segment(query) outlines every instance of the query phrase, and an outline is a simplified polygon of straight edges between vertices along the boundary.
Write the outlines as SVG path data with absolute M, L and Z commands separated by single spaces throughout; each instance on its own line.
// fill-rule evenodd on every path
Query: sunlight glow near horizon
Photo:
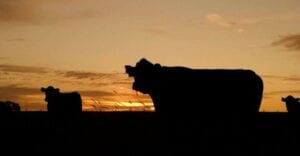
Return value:
M 277 1 L 271 0 L 255 0 L 251 1 L 239 0 L 212 1 L 206 0 L 188 0 L 184 1 L 176 0 L 145 1 L 133 0 L 112 0 L 108 1 L 96 0 L 75 0 L 71 2 L 66 0 L 9 0 L 0 2 L 0 101 L 11 100 L 20 103 L 23 110 L 46 110 L 44 96 L 38 89 L 51 85 L 58 87 L 63 91 L 79 91 L 84 98 L 84 110 L 99 110 L 101 104 L 95 103 L 89 99 L 98 99 L 101 103 L 105 103 L 115 110 L 119 106 L 121 111 L 127 107 L 131 110 L 139 109 L 145 104 L 150 105 L 151 101 L 148 95 L 137 94 L 131 88 L 132 79 L 128 78 L 124 71 L 124 64 L 134 65 L 140 58 L 144 57 L 155 63 L 167 66 L 184 66 L 201 69 L 206 68 L 213 69 L 217 68 L 252 69 L 264 79 L 264 97 L 260 111 L 286 111 L 284 103 L 280 101 L 281 97 L 289 95 L 300 96 L 300 33 L 299 29 L 300 23 L 300 1 L 296 0 Z

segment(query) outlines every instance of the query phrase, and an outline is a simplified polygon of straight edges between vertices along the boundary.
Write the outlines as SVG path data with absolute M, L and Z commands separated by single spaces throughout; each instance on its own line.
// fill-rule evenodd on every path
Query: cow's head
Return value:
M 49 86 L 46 88 L 42 87 L 41 90 L 41 91 L 45 93 L 46 97 L 45 96 L 45 101 L 50 102 L 50 101 L 55 99 L 56 98 L 53 98 L 59 94 L 59 88 L 54 88 L 53 86 Z
M 133 88 L 134 90 L 139 91 L 145 94 L 148 93 L 152 93 L 153 90 L 156 85 L 158 85 L 157 83 L 157 79 L 161 66 L 158 64 L 153 64 L 144 58 L 137 62 L 135 67 L 128 65 L 125 66 L 126 72 L 130 77 L 134 77 L 135 82 L 133 84 Z
M 283 96 L 281 99 L 283 102 L 289 103 L 298 102 L 298 99 L 290 95 L 284 98 Z

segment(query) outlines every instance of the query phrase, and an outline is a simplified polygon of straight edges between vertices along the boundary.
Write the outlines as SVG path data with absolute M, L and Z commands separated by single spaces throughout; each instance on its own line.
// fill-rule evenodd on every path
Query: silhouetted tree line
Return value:
M 0 112 L 19 112 L 21 109 L 20 105 L 17 103 L 10 101 L 0 101 Z

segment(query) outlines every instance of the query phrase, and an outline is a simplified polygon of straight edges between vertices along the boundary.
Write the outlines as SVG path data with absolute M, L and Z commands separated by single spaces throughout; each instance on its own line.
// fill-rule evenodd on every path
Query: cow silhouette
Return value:
M 59 90 L 59 88 L 54 88 L 53 86 L 49 86 L 46 88 L 41 88 L 41 91 L 45 93 L 45 100 L 47 103 L 47 108 L 48 112 L 61 113 L 75 113 L 82 112 L 82 102 L 80 94 L 77 92 L 61 93 Z
M 296 98 L 291 95 L 288 96 L 284 98 L 283 96 L 281 100 L 286 103 L 286 107 L 288 112 L 291 113 L 300 115 L 300 99 L 298 98 Z
M 225 116 L 248 115 L 257 113 L 259 110 L 263 92 L 263 80 L 254 72 L 250 70 L 236 69 L 192 69 L 185 67 L 176 66 L 176 67 L 161 66 L 160 64 L 153 64 L 144 58 L 137 62 L 135 67 L 128 65 L 125 66 L 126 72 L 129 76 L 134 78 L 133 89 L 150 95 L 154 104 L 155 111 L 161 114 L 169 114 L 181 116 L 189 116 L 193 114 L 196 116 L 202 115 L 207 116 L 207 115 L 221 117 Z

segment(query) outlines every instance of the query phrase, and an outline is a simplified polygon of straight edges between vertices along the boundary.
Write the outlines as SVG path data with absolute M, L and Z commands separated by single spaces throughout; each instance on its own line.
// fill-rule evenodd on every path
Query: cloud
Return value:
M 262 75 L 262 77 L 266 78 L 270 78 L 279 79 L 286 78 L 284 76 L 272 75 Z
M 8 0 L 0 0 L 0 22 L 5 22 L 5 23 L 9 22 L 28 23 L 40 23 L 57 21 L 67 19 L 75 19 L 84 17 L 84 18 L 97 16 L 99 13 L 95 7 L 87 2 L 89 1 L 77 0 L 70 1 L 64 0 Z
M 240 33 L 244 32 L 245 30 L 241 28 L 239 28 L 236 30 Z
M 264 93 L 266 96 L 276 95 L 280 95 L 285 94 L 285 95 L 296 94 L 300 94 L 300 90 L 280 90 L 278 91 L 272 91 Z
M 125 80 L 123 81 L 118 81 L 112 82 L 112 84 L 117 85 L 129 85 L 133 83 L 134 82 L 132 82 L 128 80 L 127 81 Z
M 21 42 L 26 41 L 25 38 L 13 38 L 5 40 L 7 42 Z
M 6 72 L 10 72 L 27 73 L 35 73 L 40 74 L 49 72 L 48 71 L 48 69 L 43 67 L 26 66 L 19 65 L 5 64 L 0 64 L 0 71 Z
M 40 90 L 39 88 L 35 88 L 23 87 L 14 84 L 10 85 L 0 86 L 0 99 L 3 100 L 8 100 L 19 101 L 21 97 L 28 95 L 36 95 L 41 94 Z
M 206 17 L 206 18 L 210 23 L 215 24 L 222 27 L 231 27 L 237 24 L 226 19 L 218 14 L 208 14 Z
M 30 0 L 27 2 L 24 0 L 3 0 L 1 1 L 0 2 L 0 21 L 4 21 L 8 22 L 13 21 L 19 21 L 31 19 L 33 18 L 34 12 L 33 10 L 34 6 L 30 6 L 29 3 Z
M 93 80 L 98 79 L 109 78 L 114 77 L 114 74 L 108 73 L 98 73 L 92 72 L 76 71 L 57 71 L 56 73 L 59 75 L 61 75 L 66 78 L 83 79 L 88 79 Z
M 169 32 L 163 29 L 159 28 L 144 28 L 146 29 L 142 29 L 142 31 L 148 33 L 158 35 L 164 35 L 169 34 Z
M 300 81 L 300 77 L 288 77 L 283 80 L 292 81 Z
M 82 96 L 86 96 L 94 98 L 98 98 L 105 97 L 115 96 L 115 94 L 111 92 L 106 91 L 102 91 L 88 90 L 80 90 L 82 91 L 78 91 Z
M 46 67 L 30 66 L 11 64 L 0 64 L 0 72 L 3 76 L 0 76 L 0 80 L 2 79 L 4 83 L 8 83 L 17 82 L 21 83 L 25 85 L 30 85 L 33 81 L 35 85 L 36 84 L 45 85 L 45 81 L 52 84 L 58 84 L 63 85 L 68 84 L 68 86 L 73 85 L 78 86 L 91 87 L 95 88 L 96 87 L 115 87 L 126 88 L 132 83 L 132 79 L 128 78 L 126 74 L 116 73 L 104 73 L 84 71 L 69 71 L 57 70 Z M 7 59 L 4 56 L 3 59 Z M 1 56 L 0 59 L 1 61 Z
M 282 37 L 278 40 L 271 43 L 271 46 L 281 46 L 287 49 L 287 50 L 294 51 L 300 51 L 300 34 L 296 34 L 292 35 L 289 35 Z
M 59 81 L 67 83 L 75 84 L 77 85 L 81 83 L 83 86 L 84 84 L 93 87 L 113 86 L 119 86 L 119 87 L 123 86 L 128 86 L 132 84 L 132 79 L 128 78 L 126 74 L 114 73 L 101 73 L 95 72 L 77 71 L 56 71 L 56 75 L 59 77 L 67 78 L 64 80 L 59 80 Z M 88 81 L 85 80 L 90 80 Z
M 285 76 L 271 75 L 262 75 L 262 77 L 266 78 L 275 79 L 279 79 L 285 81 L 300 81 L 300 77 L 298 76 Z
M 233 29 L 240 33 L 244 32 L 245 30 L 245 29 L 240 27 L 241 23 L 236 22 L 232 21 L 229 20 L 218 14 L 209 14 L 207 15 L 206 16 L 206 21 L 207 21 L 211 24 L 218 26 L 218 27 L 227 28 Z

